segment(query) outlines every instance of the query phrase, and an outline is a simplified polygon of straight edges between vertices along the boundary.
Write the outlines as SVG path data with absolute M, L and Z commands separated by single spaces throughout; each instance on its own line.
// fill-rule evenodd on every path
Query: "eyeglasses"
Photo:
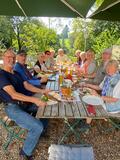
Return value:
M 26 57 L 28 55 L 24 54 L 20 54 L 18 55 Z
M 47 53 L 46 55 L 51 55 L 51 53 Z
M 10 59 L 11 58 L 16 59 L 16 57 L 14 56 L 3 56 L 9 58 Z

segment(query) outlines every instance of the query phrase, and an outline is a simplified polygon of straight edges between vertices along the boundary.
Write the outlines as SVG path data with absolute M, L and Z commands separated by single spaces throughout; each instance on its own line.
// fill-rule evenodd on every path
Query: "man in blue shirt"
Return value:
M 32 154 L 34 149 L 37 144 L 41 134 L 43 130 L 43 125 L 41 121 L 36 119 L 31 114 L 27 114 L 35 111 L 36 113 L 36 108 L 39 107 L 45 107 L 46 103 L 41 101 L 40 99 L 33 96 L 31 96 L 35 93 L 39 93 L 46 94 L 50 91 L 48 90 L 43 90 L 35 87 L 30 84 L 26 81 L 24 81 L 18 73 L 13 72 L 13 66 L 15 62 L 15 55 L 13 51 L 11 50 L 7 50 L 4 54 L 3 58 L 4 66 L 3 64 L 3 69 L 0 70 L 0 97 L 6 105 L 5 110 L 9 118 L 10 118 L 14 121 L 21 127 L 25 128 L 28 130 L 28 134 L 23 147 L 20 153 L 20 155 L 22 159 L 24 158 L 28 160 L 32 160 Z
M 24 80 L 35 86 L 41 86 L 41 83 L 46 83 L 47 81 L 47 77 L 44 77 L 40 79 L 36 77 L 31 75 L 31 74 L 27 68 L 26 63 L 25 65 L 26 61 L 27 55 L 25 51 L 24 50 L 20 50 L 19 52 L 18 50 L 17 57 L 17 62 L 14 67 L 14 71 L 18 72 L 21 76 L 23 80 Z

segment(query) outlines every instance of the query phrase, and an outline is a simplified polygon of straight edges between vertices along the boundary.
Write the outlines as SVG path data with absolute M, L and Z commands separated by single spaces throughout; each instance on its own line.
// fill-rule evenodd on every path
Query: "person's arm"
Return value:
M 34 86 L 30 84 L 26 81 L 24 83 L 25 90 L 26 89 L 34 93 L 37 93 L 48 94 L 48 92 L 51 90 L 47 89 L 41 89 Z
M 116 98 L 107 96 L 101 96 L 101 97 L 105 102 L 109 103 L 113 103 L 118 101 L 120 99 Z
M 87 74 L 83 76 L 86 78 L 95 78 L 96 74 L 96 72 L 95 72 L 91 74 Z
M 89 84 L 85 84 L 85 88 L 86 87 L 96 90 L 101 90 L 101 88 L 97 85 Z
M 16 100 L 26 102 L 30 102 L 35 104 L 40 107 L 45 107 L 46 103 L 41 101 L 40 99 L 34 97 L 28 96 L 25 95 L 20 93 L 16 92 L 13 86 L 11 85 L 6 85 L 8 86 L 4 86 L 3 89 L 4 91 L 5 89 L 5 93 L 6 92 L 11 96 L 13 100 Z
M 38 79 L 29 79 L 31 80 L 27 80 L 27 82 L 35 86 L 40 86 L 41 85 L 41 81 Z
M 15 71 L 20 74 L 22 78 L 24 81 L 28 81 L 29 83 L 33 85 L 40 86 L 41 84 L 39 79 L 37 79 L 34 75 L 30 80 L 29 78 L 26 74 L 24 68 L 20 66 L 22 65 L 19 64 L 17 62 L 14 68 L 14 72 Z

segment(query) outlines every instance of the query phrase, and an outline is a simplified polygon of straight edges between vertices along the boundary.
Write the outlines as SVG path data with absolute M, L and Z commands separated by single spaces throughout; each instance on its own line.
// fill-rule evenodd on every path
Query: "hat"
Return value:
M 27 55 L 26 51 L 24 50 L 19 50 L 17 53 L 17 55 Z
M 112 54 L 112 48 L 108 48 L 104 50 L 103 51 L 102 53 Z

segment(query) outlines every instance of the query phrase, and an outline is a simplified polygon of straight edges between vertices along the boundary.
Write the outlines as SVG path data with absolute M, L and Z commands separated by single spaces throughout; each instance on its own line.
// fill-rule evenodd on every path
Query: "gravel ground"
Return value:
M 114 130 L 110 132 L 107 132 L 107 133 L 99 128 L 100 126 L 101 125 L 105 127 L 106 125 L 108 128 L 109 124 L 109 123 L 104 121 L 104 120 L 95 120 L 92 122 L 92 126 L 88 133 L 81 133 L 81 140 L 88 144 L 91 144 L 93 147 L 95 156 L 95 160 L 120 160 L 120 131 Z M 60 137 L 63 133 L 63 129 L 65 133 L 67 131 L 65 130 L 64 129 L 64 125 L 63 120 L 57 119 L 51 119 L 49 122 L 49 124 L 47 132 L 44 138 L 41 138 L 37 147 L 34 153 L 35 160 L 48 160 L 48 148 L 50 145 L 51 144 L 57 144 Z M 21 142 L 17 141 L 16 141 L 9 146 L 9 149 L 7 153 L 4 153 L 3 148 L 2 150 L 2 145 L 4 142 L 7 135 L 6 131 L 0 126 L 0 160 L 18 160 L 19 158 L 18 154 L 19 152 L 19 148 L 21 148 L 22 144 Z M 64 142 L 66 144 L 79 144 L 80 142 L 75 139 L 74 135 L 70 135 Z M 0 117 L 4 116 L 4 114 L 1 109 L 0 112 Z M 79 127 L 76 128 L 79 130 Z

